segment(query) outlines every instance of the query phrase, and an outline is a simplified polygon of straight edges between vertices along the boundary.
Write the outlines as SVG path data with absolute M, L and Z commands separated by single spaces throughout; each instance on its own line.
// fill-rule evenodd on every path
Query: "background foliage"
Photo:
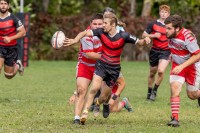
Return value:
M 158 8 L 160 4 L 167 4 L 171 6 L 171 14 L 177 14 L 181 15 L 184 19 L 184 27 L 191 29 L 195 33 L 198 40 L 200 39 L 200 1 L 196 0 L 141 0 L 135 0 L 135 7 L 136 16 L 132 16 L 130 13 L 131 9 L 131 3 L 133 0 L 75 0 L 58 0 L 54 1 L 50 0 L 30 0 L 25 2 L 25 11 L 30 12 L 33 16 L 31 22 L 30 55 L 31 59 L 54 60 L 76 60 L 79 47 L 78 45 L 58 50 L 52 49 L 50 42 L 52 36 L 55 31 L 60 30 L 64 31 L 67 37 L 73 37 L 88 26 L 90 17 L 94 14 L 102 11 L 105 7 L 109 6 L 116 10 L 117 14 L 121 20 L 127 24 L 126 30 L 134 35 L 140 37 L 149 22 L 155 20 L 158 16 Z M 148 55 L 149 47 L 145 48 L 140 48 L 134 47 L 130 45 L 126 45 L 123 54 L 124 59 L 129 60 L 148 60 Z M 145 17 L 141 17 L 145 2 L 146 4 L 151 3 L 152 7 L 149 16 Z M 16 0 L 13 0 L 11 4 L 13 12 L 17 12 L 19 4 Z

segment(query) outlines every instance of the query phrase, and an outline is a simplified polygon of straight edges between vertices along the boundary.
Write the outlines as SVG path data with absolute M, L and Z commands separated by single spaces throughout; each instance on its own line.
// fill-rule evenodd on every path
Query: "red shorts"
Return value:
M 95 66 L 88 66 L 84 64 L 81 63 L 77 64 L 77 65 L 76 69 L 77 67 L 76 74 L 76 78 L 81 77 L 88 78 L 86 79 L 92 80 L 95 68 Z
M 185 82 L 186 82 L 191 85 L 195 85 L 197 77 L 197 71 L 198 71 L 194 64 L 192 65 L 191 65 L 182 70 L 179 74 L 178 74 L 174 76 L 179 76 L 184 78 Z M 175 63 L 172 63 L 172 67 L 171 71 L 177 66 L 179 65 Z M 170 71 L 170 75 L 172 76 L 173 75 L 175 74 L 172 74 Z

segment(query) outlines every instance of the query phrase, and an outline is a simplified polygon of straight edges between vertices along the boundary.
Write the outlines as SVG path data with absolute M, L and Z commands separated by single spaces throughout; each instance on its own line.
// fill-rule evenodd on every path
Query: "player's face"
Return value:
M 91 29 L 91 30 L 99 28 L 103 28 L 103 20 L 101 19 L 96 19 L 92 21 L 90 25 Z
M 9 8 L 9 7 L 8 3 L 2 0 L 0 2 L 0 12 L 3 14 L 7 12 Z
M 112 27 L 110 23 L 110 19 L 108 18 L 104 18 L 103 23 L 104 32 L 108 32 L 111 31 Z
M 164 10 L 160 10 L 159 14 L 161 19 L 165 20 L 170 14 L 168 11 Z
M 168 24 L 166 24 L 166 35 L 168 39 L 169 37 L 169 39 L 173 38 L 177 35 L 176 28 L 172 26 L 172 23 Z

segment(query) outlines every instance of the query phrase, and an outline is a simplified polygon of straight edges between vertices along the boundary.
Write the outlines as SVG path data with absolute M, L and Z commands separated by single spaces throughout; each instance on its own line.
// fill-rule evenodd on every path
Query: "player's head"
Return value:
M 99 13 L 95 15 L 91 18 L 90 22 L 90 26 L 91 30 L 99 28 L 102 28 L 103 26 L 103 15 Z
M 159 11 L 160 19 L 161 19 L 165 20 L 170 14 L 170 6 L 166 5 L 162 5 L 159 7 Z
M 167 18 L 166 19 L 164 22 L 166 26 L 166 36 L 169 38 L 174 38 L 179 32 L 182 28 L 182 20 L 181 16 L 177 15 L 172 15 Z
M 0 11 L 2 14 L 6 13 L 9 9 L 9 0 L 0 0 Z
M 115 10 L 109 7 L 107 7 L 103 10 L 103 14 L 110 14 L 111 13 L 116 14 Z
M 115 30 L 118 23 L 118 20 L 115 14 L 105 14 L 104 16 L 103 14 L 104 20 L 102 21 L 104 21 L 103 25 L 104 29 L 105 32 L 109 32 L 112 28 L 115 28 Z

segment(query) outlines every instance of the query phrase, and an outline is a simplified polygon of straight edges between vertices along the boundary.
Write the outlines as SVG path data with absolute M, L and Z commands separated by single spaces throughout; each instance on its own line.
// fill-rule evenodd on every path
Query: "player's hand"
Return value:
M 161 33 L 156 32 L 154 35 L 155 38 L 160 38 L 161 37 Z
M 74 94 L 70 97 L 69 102 L 70 106 L 71 105 L 75 103 L 75 95 Z
M 176 66 L 172 71 L 173 72 L 171 73 L 176 75 L 180 73 L 184 68 L 183 69 L 182 65 L 178 65 L 180 66 Z
M 75 44 L 75 40 L 73 39 L 66 38 L 63 43 L 63 46 L 69 46 L 73 44 Z
M 145 37 L 144 39 L 146 43 L 146 44 L 150 44 L 151 40 L 149 37 Z
M 110 97 L 109 104 L 110 106 L 114 106 L 113 105 L 115 101 L 116 100 L 114 100 L 111 98 Z
M 11 41 L 10 37 L 6 36 L 1 38 L 5 39 L 3 41 L 6 43 L 10 43 Z

